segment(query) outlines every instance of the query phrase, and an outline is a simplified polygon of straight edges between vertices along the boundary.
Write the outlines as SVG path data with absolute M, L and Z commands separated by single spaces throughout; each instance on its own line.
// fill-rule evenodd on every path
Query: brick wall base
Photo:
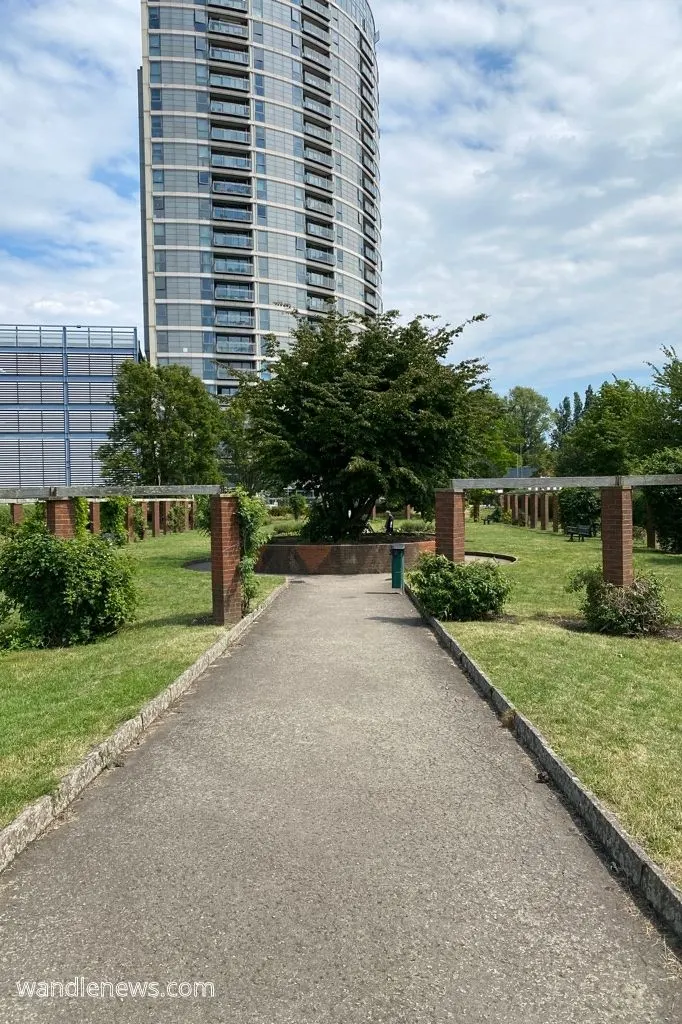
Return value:
M 390 574 L 392 565 L 391 547 L 393 543 L 405 544 L 405 568 L 413 568 L 422 553 L 435 553 L 436 543 L 434 539 L 416 541 L 404 541 L 398 534 L 393 540 L 379 543 L 339 544 L 302 544 L 288 538 L 277 539 L 264 546 L 255 571 L 273 575 L 331 575 Z

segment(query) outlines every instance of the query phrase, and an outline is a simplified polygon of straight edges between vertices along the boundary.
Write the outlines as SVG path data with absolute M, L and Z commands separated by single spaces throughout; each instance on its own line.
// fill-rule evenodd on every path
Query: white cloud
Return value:
M 436 310 L 453 323 L 485 310 L 492 320 L 466 332 L 457 352 L 485 355 L 499 389 L 523 382 L 559 395 L 612 373 L 645 374 L 644 361 L 656 357 L 660 344 L 679 341 L 682 252 L 682 18 L 679 0 L 652 0 L 639 4 L 600 0 L 581 5 L 567 0 L 373 0 L 380 33 L 385 304 L 412 313 Z M 0 320 L 11 322 L 71 319 L 139 324 L 141 317 L 137 152 L 136 69 L 139 62 L 139 0 L 36 0 L 4 0 L 0 24 Z

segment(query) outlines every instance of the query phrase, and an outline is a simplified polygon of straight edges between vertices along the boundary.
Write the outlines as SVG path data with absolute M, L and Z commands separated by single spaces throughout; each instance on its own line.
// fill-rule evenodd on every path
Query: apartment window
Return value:
M 267 225 L 267 207 L 263 205 L 257 205 L 257 223 L 260 225 Z
M 253 31 L 253 41 L 259 43 L 263 43 L 264 37 L 264 27 L 262 22 L 256 21 L 252 21 Z
M 267 180 L 258 178 L 256 182 L 256 195 L 258 199 L 267 200 Z
M 263 75 L 258 75 L 258 74 L 254 76 L 254 86 L 256 94 L 260 96 L 265 96 L 265 79 Z
M 256 127 L 255 132 L 255 141 L 256 147 L 261 148 L 266 148 L 266 136 L 265 129 L 261 127 Z
M 264 70 L 264 50 L 260 48 L 253 48 L 254 68 L 257 70 Z
M 260 100 L 256 100 L 254 103 L 254 117 L 256 121 L 265 122 L 265 106 L 264 102 Z
M 149 29 L 160 29 L 160 8 L 149 8 Z
M 261 153 L 256 153 L 256 161 L 255 166 L 257 174 L 266 174 L 266 158 L 265 154 Z

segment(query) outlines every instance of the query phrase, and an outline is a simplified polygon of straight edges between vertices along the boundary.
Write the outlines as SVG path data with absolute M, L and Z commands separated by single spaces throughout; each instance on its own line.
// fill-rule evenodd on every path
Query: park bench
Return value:
M 576 536 L 579 541 L 584 541 L 586 537 L 588 538 L 592 536 L 592 528 L 588 525 L 576 525 L 572 526 L 565 526 L 564 531 L 565 535 L 567 535 L 570 541 L 573 541 Z

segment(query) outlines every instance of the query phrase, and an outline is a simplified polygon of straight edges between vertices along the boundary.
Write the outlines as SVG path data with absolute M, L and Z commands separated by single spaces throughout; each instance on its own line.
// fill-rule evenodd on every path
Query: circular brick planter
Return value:
M 391 539 L 375 541 L 371 539 L 353 544 L 302 544 L 294 537 L 275 538 L 262 548 L 256 572 L 277 575 L 336 575 L 385 574 L 391 572 L 391 545 L 400 543 L 405 545 L 405 568 L 413 568 L 422 553 L 435 553 L 435 538 L 429 536 L 417 538 L 398 535 Z

